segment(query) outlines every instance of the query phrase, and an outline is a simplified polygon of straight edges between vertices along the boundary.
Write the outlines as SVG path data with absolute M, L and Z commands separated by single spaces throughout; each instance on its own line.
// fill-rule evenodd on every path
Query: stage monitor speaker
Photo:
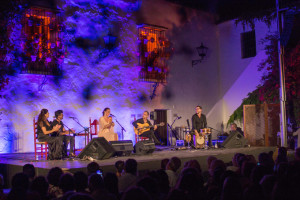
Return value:
M 115 150 L 115 155 L 118 156 L 127 156 L 131 155 L 131 154 L 133 150 L 133 144 L 131 140 L 122 140 L 120 141 L 111 141 L 109 142 L 113 147 Z
M 98 160 L 108 159 L 109 158 L 115 154 L 115 150 L 109 142 L 103 137 L 99 137 L 97 138 L 93 138 L 88 144 L 80 153 L 78 156 L 78 157 L 82 159 L 84 156 L 88 156 Z
M 245 147 L 247 145 L 247 141 L 242 134 L 236 131 L 232 133 L 231 133 L 222 144 L 223 147 L 228 148 L 236 148 Z
M 149 140 L 143 140 L 145 141 L 140 141 L 136 143 L 134 147 L 134 151 L 136 154 L 143 155 L 150 154 L 154 152 L 155 148 L 155 146 L 154 142 L 153 142 Z

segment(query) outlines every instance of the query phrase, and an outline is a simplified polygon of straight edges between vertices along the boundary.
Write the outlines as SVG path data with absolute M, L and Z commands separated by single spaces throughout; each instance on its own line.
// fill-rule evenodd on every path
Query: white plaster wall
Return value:
M 145 23 L 163 26 L 168 28 L 167 33 L 167 38 L 173 43 L 175 51 L 174 55 L 169 61 L 170 71 L 170 75 L 168 84 L 164 86 L 160 86 L 161 93 L 154 102 L 160 100 L 164 109 L 171 109 L 173 114 L 177 114 L 183 117 L 175 123 L 174 126 L 187 126 L 186 119 L 190 119 L 195 112 L 195 106 L 200 104 L 203 108 L 203 113 L 208 113 L 219 99 L 218 56 L 217 26 L 214 24 L 213 15 L 188 8 L 184 8 L 178 5 L 159 0 L 144 0 L 141 7 L 141 17 L 138 19 L 140 23 Z M 208 55 L 203 62 L 196 65 L 192 68 L 192 59 L 200 59 L 197 54 L 196 47 L 200 46 L 201 42 L 209 48 Z M 156 104 L 152 104 L 152 108 L 155 109 Z
M 222 122 L 224 123 L 225 127 L 229 117 L 238 106 L 242 103 L 242 99 L 246 98 L 248 93 L 254 91 L 259 84 L 263 72 L 258 72 L 257 67 L 266 57 L 264 50 L 264 45 L 262 42 L 266 35 L 276 31 L 276 22 L 273 22 L 269 29 L 266 24 L 259 22 L 255 23 L 257 55 L 255 57 L 243 59 L 241 57 L 241 52 L 240 33 L 244 32 L 242 25 L 240 24 L 236 26 L 234 21 L 229 21 L 224 23 L 217 25 L 218 38 L 219 44 L 219 55 L 220 83 L 220 93 L 221 97 L 219 101 L 215 104 L 214 108 L 209 111 L 208 116 L 208 120 L 213 127 L 219 129 Z M 250 31 L 250 27 L 245 27 L 245 31 Z

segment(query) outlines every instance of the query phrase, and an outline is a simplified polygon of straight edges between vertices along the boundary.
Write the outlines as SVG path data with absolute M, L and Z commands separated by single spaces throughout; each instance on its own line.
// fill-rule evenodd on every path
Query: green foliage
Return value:
M 227 122 L 227 127 L 232 123 L 234 123 L 236 121 L 241 122 L 243 118 L 243 106 L 246 105 L 255 104 L 259 104 L 262 102 L 259 99 L 259 88 L 258 88 L 252 92 L 248 93 L 247 97 L 243 99 L 242 103 L 241 104 L 233 113 L 230 117 L 228 121 Z

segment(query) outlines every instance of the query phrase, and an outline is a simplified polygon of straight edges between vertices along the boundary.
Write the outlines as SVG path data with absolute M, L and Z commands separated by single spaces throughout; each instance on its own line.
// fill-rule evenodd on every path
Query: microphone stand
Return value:
M 121 132 L 122 140 L 124 139 L 124 135 L 123 132 L 126 132 L 125 128 L 120 124 L 116 117 L 117 116 L 112 116 L 114 117 L 116 122 L 121 128 Z
M 85 147 L 87 144 L 87 136 L 89 140 L 89 127 L 85 127 L 80 123 L 78 119 L 74 117 L 75 118 L 72 118 L 76 123 L 84 129 L 83 131 L 79 132 L 80 133 L 84 131 L 85 141 Z
M 176 132 L 177 131 L 174 131 L 172 127 L 173 125 L 176 121 L 177 120 L 179 119 L 177 116 L 171 125 L 167 123 L 167 125 L 170 129 L 171 130 L 171 134 L 168 134 L 168 138 L 169 138 L 167 141 L 167 145 L 170 146 L 173 146 L 172 140 L 172 136 L 176 136 L 175 137 L 177 141 L 178 139 Z M 169 133 L 168 131 L 167 133 Z M 169 141 L 170 140 L 172 141 Z M 171 145 L 170 144 L 171 142 Z

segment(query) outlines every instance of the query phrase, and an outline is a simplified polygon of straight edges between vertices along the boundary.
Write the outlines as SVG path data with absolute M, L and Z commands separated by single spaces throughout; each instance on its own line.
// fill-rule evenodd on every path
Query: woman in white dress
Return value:
M 110 117 L 110 108 L 105 108 L 103 111 L 103 115 L 99 120 L 99 131 L 98 135 L 99 137 L 103 137 L 108 141 L 113 141 L 118 140 L 118 136 L 117 135 L 114 131 L 114 125 L 115 125 L 113 121 L 112 122 L 112 117 Z

